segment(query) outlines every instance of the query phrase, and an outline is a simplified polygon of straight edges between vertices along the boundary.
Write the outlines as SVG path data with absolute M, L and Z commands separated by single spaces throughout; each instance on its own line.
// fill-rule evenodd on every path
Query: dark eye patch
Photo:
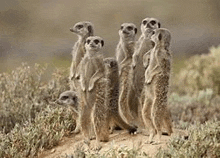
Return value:
M 62 95 L 61 100 L 65 100 L 69 98 L 68 96 L 63 96 Z
M 121 29 L 122 31 L 123 27 L 122 25 L 120 29 Z
M 94 39 L 94 43 L 97 44 L 99 43 L 99 40 L 96 39 L 95 41 Z
M 88 44 L 89 44 L 91 40 L 88 39 L 86 42 Z
M 155 31 L 152 31 L 152 35 L 156 34 L 155 33 Z
M 157 21 L 153 20 L 149 22 L 153 25 L 157 24 L 156 23 L 156 22 Z
M 84 28 L 83 27 L 83 25 L 80 24 L 75 27 L 78 29 Z
M 77 97 L 75 96 L 74 95 L 72 99 L 75 103 L 77 101 Z
M 127 28 L 129 31 L 133 30 L 133 27 L 132 26 L 128 26 Z
M 148 24 L 147 23 L 147 20 L 145 20 L 141 23 L 144 25 Z

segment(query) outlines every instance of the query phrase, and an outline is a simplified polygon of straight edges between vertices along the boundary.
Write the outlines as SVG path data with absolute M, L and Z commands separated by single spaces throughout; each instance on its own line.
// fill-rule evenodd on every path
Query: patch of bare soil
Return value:
M 126 146 L 129 148 L 138 148 L 141 144 L 141 150 L 148 154 L 148 155 L 153 157 L 157 152 L 157 151 L 160 147 L 165 148 L 167 147 L 167 143 L 171 137 L 177 136 L 186 136 L 187 132 L 182 130 L 176 129 L 174 129 L 174 132 L 170 138 L 170 136 L 168 136 L 162 135 L 160 144 L 149 144 L 145 142 L 148 140 L 149 136 L 144 135 L 142 134 L 130 135 L 127 131 L 123 130 L 118 131 L 114 131 L 114 133 L 110 135 L 110 141 L 108 142 L 101 142 L 102 148 L 99 152 L 104 152 L 108 150 L 109 148 L 114 147 L 120 147 Z M 81 134 L 77 134 L 79 135 L 72 135 L 71 137 L 67 137 L 63 138 L 63 139 L 59 145 L 50 150 L 44 151 L 41 155 L 40 153 L 39 158 L 59 158 L 66 155 L 73 154 L 77 147 L 78 146 L 82 145 L 85 149 L 89 149 L 88 145 L 84 144 L 83 142 L 83 138 Z M 92 140 L 90 146 L 92 146 L 95 144 L 95 140 Z

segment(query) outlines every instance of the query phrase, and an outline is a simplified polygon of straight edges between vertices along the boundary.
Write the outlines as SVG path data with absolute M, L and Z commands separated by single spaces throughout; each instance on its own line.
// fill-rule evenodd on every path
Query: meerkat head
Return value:
M 117 70 L 118 66 L 118 63 L 116 59 L 112 57 L 108 57 L 110 58 L 105 58 L 104 60 L 104 64 L 107 69 L 109 69 L 116 68 Z
M 159 21 L 160 20 L 158 20 L 155 18 L 146 18 L 142 20 L 141 25 L 141 30 L 142 34 L 144 34 L 146 36 L 151 36 L 151 34 L 153 30 L 161 27 L 161 25 Z
M 131 23 L 123 23 L 120 28 L 119 33 L 120 37 L 124 39 L 129 39 L 133 40 L 133 39 L 137 33 L 137 28 L 135 24 Z
M 101 37 L 97 36 L 91 36 L 87 38 L 86 41 L 85 45 L 86 51 L 91 52 L 99 52 L 102 48 L 104 45 L 104 41 Z
M 160 28 L 155 30 L 154 30 L 152 34 L 154 35 L 151 36 L 151 40 L 156 44 L 161 44 L 159 45 L 166 47 L 164 48 L 168 50 L 170 45 L 171 38 L 171 34 L 169 30 L 164 28 Z
M 59 97 L 56 101 L 57 104 L 61 105 L 70 106 L 74 108 L 77 108 L 78 104 L 78 97 L 75 91 L 66 91 L 62 93 L 61 93 Z
M 70 27 L 70 31 L 80 36 L 85 37 L 93 36 L 94 32 L 94 28 L 92 23 L 87 21 L 81 21 L 83 22 L 79 22 L 75 24 L 71 29 Z

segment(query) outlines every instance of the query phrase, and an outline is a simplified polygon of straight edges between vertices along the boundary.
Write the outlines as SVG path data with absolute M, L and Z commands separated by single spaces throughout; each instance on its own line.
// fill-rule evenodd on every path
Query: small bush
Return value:
M 38 114 L 35 119 L 33 123 L 28 122 L 23 126 L 16 124 L 14 128 L 12 129 L 10 133 L 6 134 L 0 133 L 0 144 L 1 148 L 0 153 L 0 157 L 20 157 L 37 156 L 38 152 L 44 149 L 49 149 L 58 144 L 58 143 L 64 135 L 69 135 L 71 131 L 73 131 L 75 127 L 75 121 L 73 120 L 71 111 L 65 110 L 61 108 L 56 108 L 48 106 L 44 111 Z
M 46 69 L 46 66 L 43 67 L 37 64 L 35 66 L 32 70 L 27 64 L 23 63 L 21 67 L 19 67 L 10 74 L 6 73 L 0 74 L 0 131 L 3 131 L 7 133 L 14 127 L 16 123 L 21 124 L 27 121 L 31 121 L 35 119 L 36 114 L 43 110 L 47 106 L 49 102 L 53 101 L 58 97 L 60 93 L 68 88 L 68 80 L 65 70 L 56 70 L 53 74 L 53 79 L 46 83 L 42 82 L 42 76 Z
M 46 83 L 42 79 L 44 73 L 47 67 L 36 64 L 34 68 L 30 68 L 27 64 L 23 63 L 21 67 L 19 67 L 11 73 L 6 73 L 0 74 L 0 150 L 0 157 L 32 157 L 37 155 L 40 150 L 52 148 L 55 145 L 57 145 L 61 138 L 65 135 L 69 135 L 71 131 L 73 131 L 75 127 L 75 121 L 72 117 L 72 112 L 68 109 L 55 106 L 54 102 L 58 97 L 60 93 L 68 89 L 68 82 L 67 71 L 57 69 L 52 75 L 52 79 Z
M 206 122 L 205 124 L 201 124 L 191 125 L 189 129 L 189 135 L 188 139 L 186 139 L 178 137 L 172 138 L 168 144 L 167 150 L 161 149 L 159 151 L 156 156 L 158 158 L 162 157 L 177 158 L 175 157 L 188 158 L 195 158 L 210 157 L 215 158 L 220 157 L 220 122 Z
M 102 153 L 90 150 L 91 149 L 85 150 L 81 145 L 77 146 L 73 154 L 69 154 L 69 155 L 62 156 L 63 158 L 76 157 L 96 158 L 149 158 L 149 157 L 146 153 L 141 151 L 142 147 L 142 143 L 140 142 L 136 145 L 133 144 L 133 146 L 132 148 L 128 148 L 128 147 L 124 145 L 125 146 L 120 146 L 116 145 L 114 141 L 113 141 L 111 145 L 108 150 L 102 152 Z
M 220 46 L 216 47 L 218 48 L 212 47 L 210 50 L 210 54 L 196 55 L 187 60 L 185 65 L 186 65 L 180 72 L 180 73 L 176 75 L 174 80 L 174 84 L 176 91 L 178 88 L 178 92 L 181 92 L 186 94 L 200 92 L 198 91 L 208 89 L 212 89 L 214 90 L 214 94 L 216 94 L 220 95 Z
M 193 124 L 197 122 L 201 123 L 205 123 L 206 121 L 215 120 L 219 120 L 220 122 L 220 97 L 218 96 L 213 97 L 212 95 L 213 93 L 211 89 L 204 91 L 200 91 L 198 94 L 200 95 L 194 94 L 196 95 L 188 95 L 180 96 L 180 95 L 176 93 L 172 93 L 169 98 L 169 108 L 171 112 L 172 116 L 173 122 L 176 128 L 180 128 L 183 129 L 187 128 L 190 124 Z

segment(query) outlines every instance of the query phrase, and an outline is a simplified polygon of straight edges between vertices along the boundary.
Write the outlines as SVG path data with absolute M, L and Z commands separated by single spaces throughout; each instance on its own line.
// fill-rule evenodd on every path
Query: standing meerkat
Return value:
M 80 77 L 81 95 L 81 106 L 82 104 L 81 119 L 82 133 L 84 134 L 86 143 L 89 143 L 92 136 L 93 130 L 94 130 L 96 138 L 96 145 L 95 149 L 99 149 L 101 147 L 99 143 L 101 141 L 109 141 L 109 115 L 107 107 L 105 105 L 105 95 L 106 79 L 104 78 L 105 74 L 105 68 L 103 60 L 103 55 L 101 52 L 102 47 L 104 46 L 104 42 L 102 38 L 97 36 L 91 36 L 86 39 L 85 47 L 86 49 L 86 53 L 80 64 L 80 69 L 79 73 Z
M 78 36 L 78 41 L 74 44 L 72 52 L 72 61 L 70 69 L 70 86 L 71 90 L 76 90 L 77 88 L 78 81 L 77 79 L 76 72 L 78 69 L 79 64 L 84 56 L 85 54 L 85 42 L 87 37 L 92 36 L 93 36 L 94 32 L 94 28 L 92 23 L 87 21 L 81 21 L 83 22 L 79 22 L 74 25 L 73 28 L 69 28 L 71 29 L 69 30 Z
M 132 62 L 132 78 L 133 84 L 136 94 L 137 94 L 139 98 L 141 95 L 144 83 L 144 72 L 145 70 L 143 66 L 143 55 L 153 48 L 153 44 L 150 38 L 154 29 L 160 28 L 161 24 L 160 23 L 157 19 L 153 18 L 146 18 L 142 20 L 141 25 L 141 35 L 139 38 L 135 47 L 135 51 L 133 55 Z
M 168 95 L 169 83 L 171 64 L 171 54 L 169 50 L 170 43 L 171 39 L 171 35 L 168 29 L 160 28 L 162 29 L 156 29 L 153 33 L 151 39 L 155 44 L 154 48 L 144 55 L 144 63 L 143 63 L 146 68 L 145 75 L 145 81 L 144 85 L 145 97 L 142 111 L 142 115 L 146 128 L 149 128 L 150 135 L 149 138 L 149 143 L 151 143 L 154 136 L 157 132 L 159 142 L 162 134 L 162 125 L 166 125 L 165 126 L 169 136 L 172 132 L 172 125 L 170 113 L 167 108 L 167 101 Z
M 132 57 L 132 56 L 134 52 L 135 44 L 136 42 L 135 37 L 137 33 L 137 28 L 135 24 L 131 23 L 123 23 L 120 28 L 119 33 L 120 39 L 116 49 L 116 60 L 118 61 L 119 67 L 119 78 L 120 84 L 119 105 L 119 109 L 121 116 L 125 119 L 127 123 L 134 125 L 137 123 L 134 123 L 136 118 L 137 108 L 135 101 L 138 99 L 134 98 L 129 98 L 129 94 L 131 90 L 131 79 L 129 78 L 131 69 Z
M 125 62 L 127 58 L 131 58 L 134 52 L 135 40 L 135 36 L 137 33 L 137 28 L 135 24 L 131 23 L 123 23 L 119 31 L 119 35 L 120 37 L 119 42 L 116 48 L 116 59 L 120 66 L 121 65 Z
M 93 36 L 94 32 L 94 27 L 92 23 L 87 21 L 82 21 L 77 23 L 73 26 L 74 27 L 69 30 L 78 36 L 78 40 L 75 44 L 72 51 L 72 60 L 70 70 L 70 77 L 69 75 L 70 83 L 70 90 L 73 90 L 77 92 L 78 94 L 78 98 L 80 98 L 80 89 L 79 80 L 79 76 L 76 75 L 79 68 L 79 65 L 81 61 L 85 54 L 85 42 L 87 37 L 92 36 Z M 81 112 L 81 108 L 79 105 L 78 110 L 78 118 L 76 118 L 76 128 L 74 132 L 76 134 L 80 132 L 81 126 L 80 122 Z
M 107 80 L 106 87 L 106 94 L 105 103 L 107 107 L 109 110 L 110 115 L 109 117 L 110 121 L 111 133 L 113 132 L 115 125 L 117 125 L 120 127 L 129 131 L 129 133 L 134 133 L 136 130 L 136 128 L 131 126 L 125 122 L 122 118 L 119 113 L 119 108 L 118 104 L 119 96 L 119 79 L 118 64 L 117 60 L 114 58 L 106 58 L 104 59 L 105 69 L 105 76 Z

